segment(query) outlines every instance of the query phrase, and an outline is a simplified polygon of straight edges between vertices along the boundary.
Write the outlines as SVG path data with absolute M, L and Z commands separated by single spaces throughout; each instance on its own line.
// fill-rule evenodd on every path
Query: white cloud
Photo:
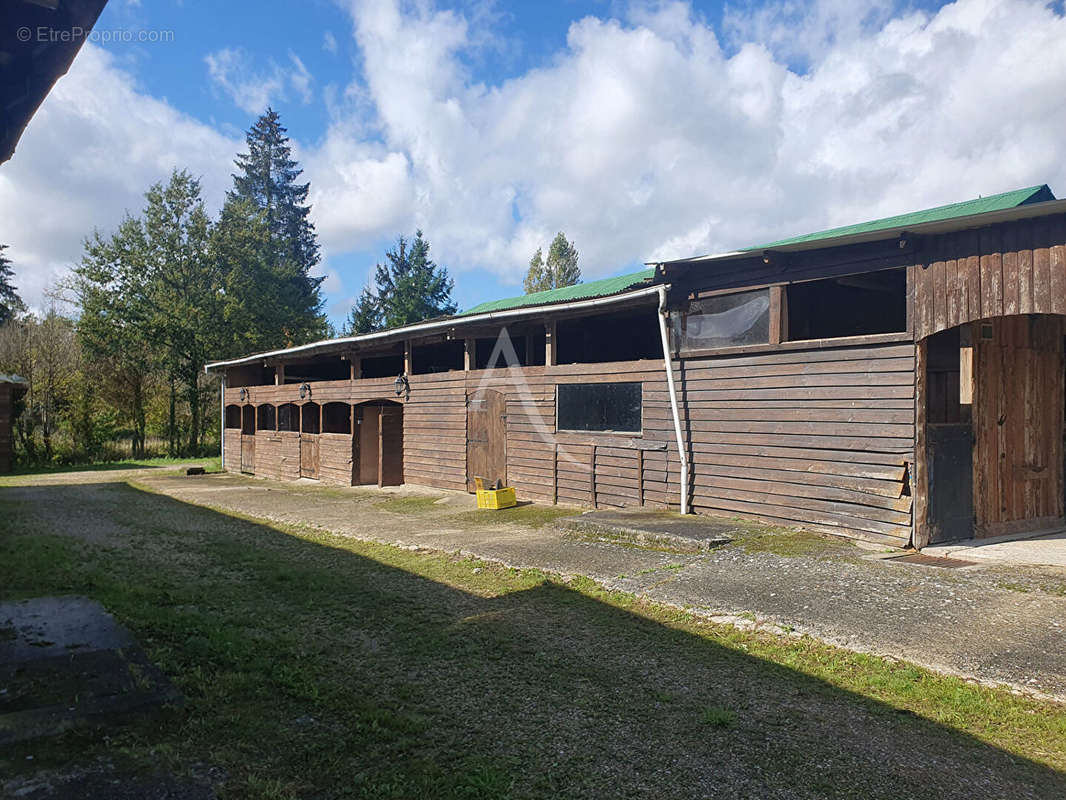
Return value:
M 229 184 L 233 158 L 242 142 L 226 138 L 211 128 L 140 92 L 129 74 L 120 70 L 107 52 L 87 42 L 67 75 L 59 80 L 30 123 L 12 159 L 0 168 L 0 241 L 10 245 L 7 254 L 14 263 L 16 285 L 26 302 L 40 308 L 44 291 L 80 258 L 82 241 L 95 227 L 107 232 L 116 228 L 126 210 L 137 214 L 144 206 L 143 192 L 154 182 L 167 179 L 173 168 L 184 168 L 202 179 L 203 197 L 212 206 L 220 202 Z
M 315 195 L 315 219 L 328 250 L 361 247 L 383 235 L 423 225 L 443 264 L 490 269 L 517 282 L 533 249 L 561 228 L 578 243 L 586 276 L 604 275 L 638 259 L 692 255 L 1045 181 L 1066 193 L 1066 149 L 1059 134 L 1066 128 L 1066 20 L 1035 0 L 960 0 L 934 14 L 888 11 L 871 0 L 778 4 L 758 12 L 729 11 L 722 37 L 682 3 L 636 4 L 622 20 L 587 18 L 572 23 L 565 48 L 525 74 L 492 86 L 474 81 L 465 66 L 485 34 L 457 12 L 374 0 L 350 5 L 365 74 L 348 92 L 363 105 L 336 123 L 306 165 Z
M 216 88 L 229 95 L 238 108 L 251 114 L 261 114 L 269 105 L 288 98 L 290 90 L 304 103 L 309 103 L 313 97 L 312 88 L 313 78 L 301 59 L 292 51 L 288 52 L 289 64 L 283 67 L 270 60 L 264 70 L 256 69 L 252 56 L 242 49 L 225 48 L 204 57 L 209 77 Z
M 328 30 L 324 32 L 323 39 L 322 49 L 326 52 L 333 54 L 338 53 L 338 43 L 336 37 L 332 32 Z

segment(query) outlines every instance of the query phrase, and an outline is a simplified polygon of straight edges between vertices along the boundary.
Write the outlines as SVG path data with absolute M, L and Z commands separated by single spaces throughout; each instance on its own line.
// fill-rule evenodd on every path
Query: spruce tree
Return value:
M 354 324 L 366 314 L 365 319 L 373 319 L 378 328 L 391 328 L 432 318 L 454 314 L 458 308 L 450 296 L 455 284 L 449 276 L 446 268 L 438 266 L 429 256 L 430 245 L 423 235 L 419 229 L 411 242 L 401 235 L 395 248 L 386 252 L 386 262 L 377 265 L 375 277 L 376 291 L 372 293 L 365 289 L 359 303 L 349 315 L 349 326 Z
M 11 267 L 11 261 L 3 255 L 8 245 L 0 245 L 0 324 L 5 323 L 15 317 L 20 312 L 25 310 L 25 306 L 19 296 L 15 287 L 12 283 L 13 271 Z
M 302 171 L 291 157 L 289 139 L 277 113 L 269 107 L 246 134 L 248 152 L 237 154 L 233 190 L 228 193 L 214 247 L 225 262 L 227 319 L 234 323 L 238 338 L 233 347 L 267 348 L 301 343 L 321 337 L 327 328 L 320 288 L 323 278 L 311 276 L 311 271 L 320 261 L 319 247 L 307 200 L 310 184 L 297 182 Z
M 373 332 L 381 329 L 381 312 L 377 299 L 368 287 L 364 287 L 356 304 L 351 310 L 344 326 L 344 335 L 354 335 Z

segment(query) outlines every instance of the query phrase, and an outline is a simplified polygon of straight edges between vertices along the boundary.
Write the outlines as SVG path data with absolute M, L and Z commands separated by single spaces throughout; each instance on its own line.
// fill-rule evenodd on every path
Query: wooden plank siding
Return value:
M 916 264 L 908 269 L 913 296 L 912 315 L 916 339 L 923 339 L 939 331 L 978 320 L 1022 314 L 1066 314 L 1066 214 L 1006 223 L 934 237 L 925 244 Z
M 872 345 L 851 345 L 685 360 L 679 389 L 691 448 L 693 509 L 701 513 L 732 514 L 781 524 L 796 525 L 892 545 L 905 545 L 910 538 L 911 498 L 905 491 L 906 464 L 913 462 L 915 346 L 903 337 L 897 342 Z M 676 480 L 676 464 L 669 467 L 671 484 Z M 663 469 L 664 458 L 651 460 Z

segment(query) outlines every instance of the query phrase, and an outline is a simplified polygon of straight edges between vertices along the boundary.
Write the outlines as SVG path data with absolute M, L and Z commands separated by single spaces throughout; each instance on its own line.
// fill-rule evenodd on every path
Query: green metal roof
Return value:
M 922 223 L 936 222 L 983 213 L 1004 210 L 1032 203 L 1055 200 L 1055 196 L 1046 184 L 1040 185 L 891 217 L 802 235 L 744 249 L 749 251 L 761 250 L 884 230 L 901 229 Z
M 578 284 L 571 286 L 514 297 L 484 302 L 457 315 L 458 317 L 534 306 L 589 299 L 617 294 L 646 282 L 654 276 L 654 268 L 648 268 L 635 273 Z

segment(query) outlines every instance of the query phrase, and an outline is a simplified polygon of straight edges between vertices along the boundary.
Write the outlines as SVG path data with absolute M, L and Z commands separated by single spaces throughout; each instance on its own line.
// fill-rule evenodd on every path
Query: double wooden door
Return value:
M 355 414 L 356 434 L 353 438 L 353 484 L 386 486 L 401 485 L 403 481 L 403 406 L 393 403 L 383 403 L 358 406 Z
M 973 412 L 974 453 L 973 457 L 975 536 L 988 537 L 1045 529 L 1063 524 L 1064 504 L 1064 332 L 1062 318 L 1053 316 L 1016 316 L 981 322 L 974 325 Z
M 506 430 L 507 403 L 504 395 L 496 390 L 483 389 L 467 396 L 467 491 L 474 491 L 474 477 L 482 477 L 487 487 L 499 479 L 506 485 L 506 457 L 507 453 Z

